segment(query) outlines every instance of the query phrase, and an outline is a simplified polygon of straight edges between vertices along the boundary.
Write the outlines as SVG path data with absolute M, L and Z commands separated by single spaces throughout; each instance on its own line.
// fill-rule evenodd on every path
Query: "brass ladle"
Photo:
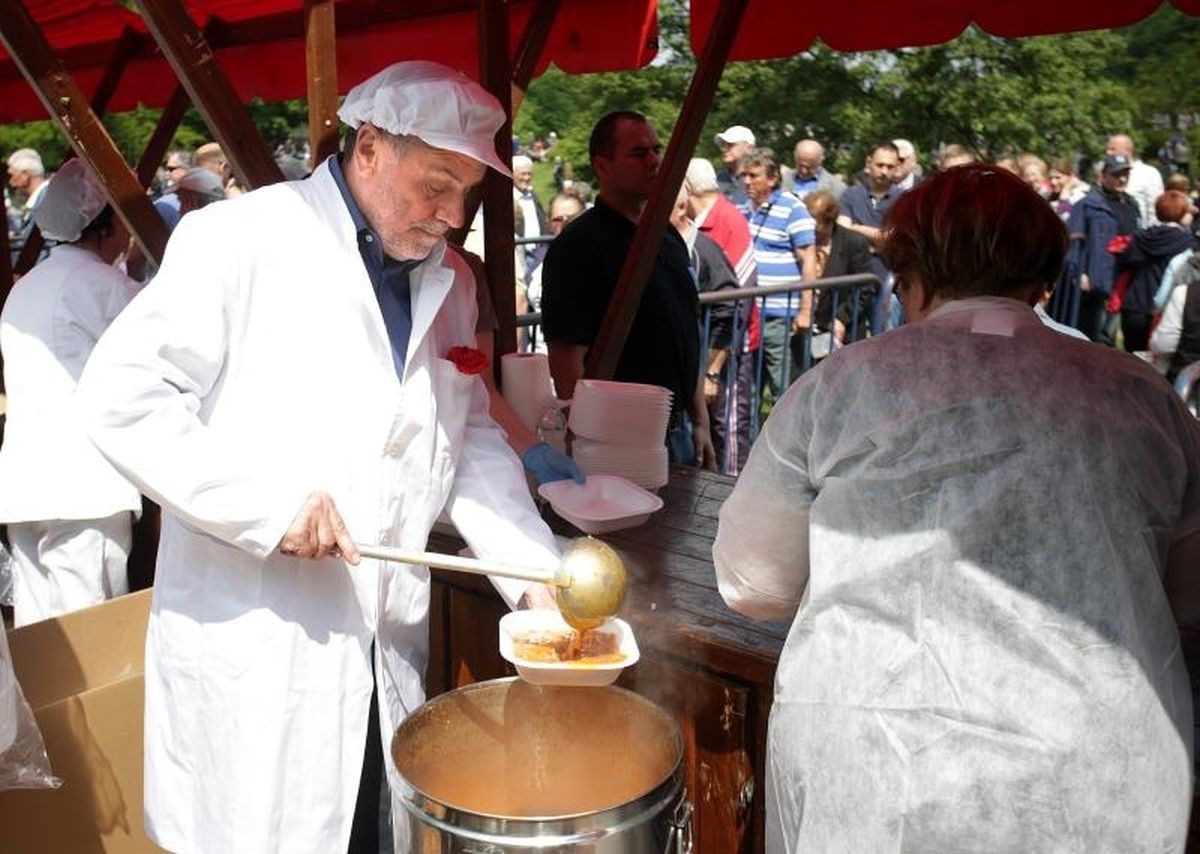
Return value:
M 557 570 L 543 570 L 513 566 L 482 560 L 421 551 L 371 545 L 359 545 L 359 551 L 363 557 L 485 575 L 490 575 L 527 580 L 556 586 L 558 607 L 566 622 L 580 632 L 597 628 L 615 615 L 624 600 L 627 588 L 627 578 L 624 564 L 616 551 L 598 539 L 589 536 L 576 539 L 568 545 Z

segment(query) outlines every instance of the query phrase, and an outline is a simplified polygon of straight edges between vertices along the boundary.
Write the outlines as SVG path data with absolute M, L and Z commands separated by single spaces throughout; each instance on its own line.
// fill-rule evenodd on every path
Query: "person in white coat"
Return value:
M 508 174 L 493 145 L 505 115 L 496 100 L 465 76 L 432 62 L 402 62 L 391 66 L 350 91 L 338 114 L 354 130 L 342 155 L 325 160 L 309 179 L 270 186 L 187 215 L 172 234 L 160 272 L 98 345 L 81 384 L 97 446 L 164 509 L 146 653 L 145 806 L 148 836 L 174 852 L 322 852 L 378 850 L 379 778 L 392 731 L 421 702 L 428 653 L 429 571 L 422 568 L 359 559 L 356 541 L 420 549 L 443 507 L 479 557 L 550 569 L 559 563 L 555 541 L 532 504 L 520 464 L 490 417 L 475 342 L 476 301 L 469 267 L 445 245 L 444 234 L 462 223 L 465 196 L 490 167 Z M 497 580 L 506 601 L 549 601 L 546 587 Z M 393 804 L 396 852 L 407 851 L 403 807 Z
M 835 353 L 796 383 L 775 407 L 721 516 L 713 553 L 721 592 L 730 606 L 752 617 L 793 622 L 778 665 L 768 739 L 766 851 L 781 852 L 977 852 L 981 854 L 1183 852 L 1191 803 L 1192 708 L 1177 626 L 1194 630 L 1200 621 L 1200 426 L 1147 364 L 1045 328 L 1031 308 L 1061 268 L 1067 237 L 1052 210 L 1020 179 L 991 166 L 968 165 L 937 174 L 897 200 L 886 222 L 885 251 L 909 324 Z
M 3 355 L 7 407 L 4 442 L 0 452 L 0 523 L 6 523 L 14 563 L 14 622 L 20 626 L 93 605 L 128 591 L 126 564 L 132 537 L 132 520 L 141 507 L 139 492 L 112 467 L 91 444 L 72 406 L 75 387 L 97 340 L 140 287 L 110 264 L 128 245 L 128 236 L 84 160 L 69 160 L 46 189 L 34 217 L 44 237 L 59 244 L 54 253 L 15 284 L 0 314 L 0 349 Z

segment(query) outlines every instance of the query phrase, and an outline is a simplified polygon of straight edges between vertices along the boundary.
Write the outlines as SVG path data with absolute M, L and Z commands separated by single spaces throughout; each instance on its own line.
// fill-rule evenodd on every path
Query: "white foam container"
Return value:
M 538 494 L 547 501 L 558 515 L 586 533 L 600 534 L 637 526 L 644 523 L 653 513 L 662 508 L 664 502 L 661 498 L 623 477 L 604 474 L 590 474 L 582 485 L 570 480 L 562 480 L 540 485 Z
M 613 683 L 623 670 L 639 661 L 640 653 L 631 628 L 625 621 L 615 617 L 594 631 L 615 635 L 619 638 L 617 650 L 626 657 L 618 662 L 596 663 L 580 662 L 535 662 L 522 659 L 515 654 L 515 637 L 530 631 L 572 631 L 556 609 L 529 609 L 510 612 L 502 618 L 499 625 L 499 647 L 502 657 L 514 665 L 520 678 L 533 684 L 568 686 L 601 686 Z

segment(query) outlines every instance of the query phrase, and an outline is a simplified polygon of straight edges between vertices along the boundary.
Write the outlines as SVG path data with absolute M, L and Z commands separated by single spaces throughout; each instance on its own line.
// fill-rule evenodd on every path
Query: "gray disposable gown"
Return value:
M 801 378 L 777 405 L 723 511 L 714 553 L 722 593 L 732 606 L 754 617 L 794 620 L 779 662 L 768 749 L 768 852 L 911 854 L 1071 852 L 1086 854 L 1183 851 L 1191 797 L 1191 703 L 1178 635 L 1161 578 L 1172 541 L 1194 544 L 1200 533 L 1200 428 L 1150 368 L 1130 356 L 1046 330 L 1029 308 L 1013 300 L 986 298 L 951 302 L 924 321 L 847 348 Z

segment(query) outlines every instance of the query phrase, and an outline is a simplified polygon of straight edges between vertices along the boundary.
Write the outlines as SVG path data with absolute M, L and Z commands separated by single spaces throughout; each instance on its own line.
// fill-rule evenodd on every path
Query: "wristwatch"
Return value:
M 705 378 L 710 381 L 717 382 L 720 380 L 720 374 L 717 372 L 709 372 L 705 374 Z

